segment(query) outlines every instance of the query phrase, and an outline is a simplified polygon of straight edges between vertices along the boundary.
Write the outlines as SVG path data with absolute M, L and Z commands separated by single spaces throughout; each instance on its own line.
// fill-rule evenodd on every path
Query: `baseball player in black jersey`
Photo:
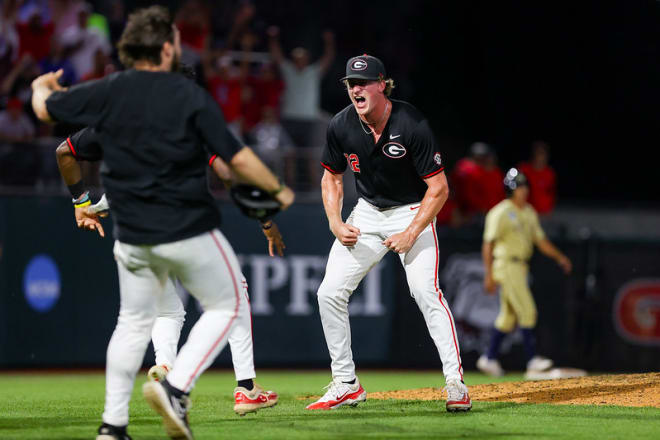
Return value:
M 265 390 L 254 382 L 256 375 L 254 365 L 252 324 L 246 277 L 241 276 L 241 291 L 246 298 L 245 307 L 240 307 L 238 316 L 228 338 L 237 384 L 234 393 L 235 402 L 234 411 L 240 415 L 274 406 L 278 400 L 277 392 Z M 149 369 L 148 376 L 150 380 L 162 380 L 173 366 L 181 331 L 185 318 L 185 308 L 177 293 L 176 280 L 172 275 L 167 281 L 162 295 L 157 304 L 158 314 L 151 331 L 151 338 L 155 353 L 156 364 Z M 76 132 L 60 144 L 56 151 L 58 165 L 67 179 L 66 184 L 73 184 L 79 180 L 78 173 L 67 172 L 66 169 L 75 170 L 78 166 L 77 161 L 102 161 L 103 151 L 95 130 L 89 127 Z M 97 218 L 109 209 L 109 205 L 104 195 L 99 202 L 88 207 L 83 218 L 87 223 L 80 222 L 79 227 L 98 231 L 104 237 L 104 232 Z M 269 243 L 270 256 L 274 256 L 273 247 L 282 256 L 284 243 L 276 225 L 271 221 L 269 228 L 263 231 Z M 233 177 L 229 168 L 220 158 L 215 155 L 208 160 L 210 166 L 222 181 L 229 187 Z
M 346 76 L 342 78 L 352 104 L 333 117 L 327 132 L 327 142 L 321 164 L 325 169 L 322 181 L 322 197 L 330 228 L 336 238 L 329 255 L 325 277 L 319 288 L 318 299 L 322 323 L 332 362 L 332 380 L 325 395 L 307 409 L 329 409 L 348 404 L 355 405 L 366 399 L 366 393 L 357 378 L 352 357 L 348 305 L 349 297 L 366 274 L 390 250 L 398 253 L 405 270 L 410 290 L 422 313 L 442 361 L 448 395 L 446 405 L 447 411 L 465 411 L 471 409 L 471 400 L 464 382 L 459 347 L 453 317 L 438 284 L 439 247 L 435 229 L 435 217 L 448 197 L 448 187 L 440 151 L 427 121 L 419 111 L 407 102 L 389 99 L 394 83 L 387 77 L 383 63 L 373 56 L 363 55 L 349 59 L 346 66 Z M 355 176 L 359 201 L 346 221 L 341 218 L 343 191 L 342 175 L 349 166 Z
M 57 83 L 62 71 L 41 75 L 33 82 L 32 106 L 41 121 L 62 121 L 93 128 L 98 132 L 104 159 L 101 174 L 115 225 L 115 253 L 120 283 L 120 313 L 107 353 L 105 409 L 97 440 L 127 439 L 128 406 L 136 374 L 142 362 L 157 313 L 157 305 L 169 276 L 173 274 L 200 303 L 204 310 L 177 356 L 172 369 L 163 382 L 147 382 L 142 390 L 149 405 L 161 415 L 167 434 L 172 438 L 193 439 L 188 423 L 189 394 L 200 374 L 208 368 L 224 346 L 245 299 L 241 294 L 241 269 L 233 249 L 218 229 L 219 213 L 207 187 L 205 158 L 208 153 L 220 156 L 239 177 L 273 194 L 287 208 L 294 200 L 293 192 L 281 184 L 248 147 L 243 147 L 228 130 L 220 110 L 207 92 L 175 71 L 181 54 L 180 36 L 168 12 L 163 7 L 154 6 L 131 13 L 118 45 L 120 57 L 127 69 L 96 81 L 86 82 L 65 90 Z M 89 206 L 89 197 L 79 181 L 71 186 L 75 210 Z

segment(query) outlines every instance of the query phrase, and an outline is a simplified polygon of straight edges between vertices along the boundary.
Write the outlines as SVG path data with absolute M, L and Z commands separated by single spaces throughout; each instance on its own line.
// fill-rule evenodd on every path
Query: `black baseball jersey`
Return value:
M 118 240 L 131 244 L 158 244 L 184 239 L 213 229 L 220 224 L 219 211 L 207 187 L 206 173 L 207 153 L 216 154 L 228 163 L 242 146 L 228 130 L 220 110 L 208 93 L 191 81 L 176 73 L 130 70 L 110 75 L 100 80 L 87 82 L 74 86 L 67 91 L 53 93 L 46 102 L 48 111 L 54 119 L 93 128 L 101 151 L 97 151 L 95 157 L 102 153 L 104 163 L 100 171 L 115 223 L 115 235 Z M 72 137 L 71 142 L 75 150 L 76 142 Z
M 439 173 L 444 169 L 439 148 L 427 120 L 415 107 L 405 101 L 391 100 L 392 106 L 391 114 L 378 142 L 374 144 L 374 139 L 367 126 L 360 119 L 353 105 L 349 105 L 331 120 L 327 133 L 327 142 L 321 163 L 323 167 L 335 174 L 343 173 L 349 165 L 356 177 L 356 186 L 358 195 L 377 207 L 388 208 L 421 201 L 427 189 L 424 179 Z

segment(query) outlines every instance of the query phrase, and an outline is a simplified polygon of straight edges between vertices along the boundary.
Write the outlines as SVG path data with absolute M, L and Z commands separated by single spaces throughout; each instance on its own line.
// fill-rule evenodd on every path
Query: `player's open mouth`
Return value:
M 364 102 L 367 100 L 364 97 L 360 96 L 356 96 L 355 99 L 355 101 L 359 103 Z
M 354 98 L 356 107 L 360 109 L 362 109 L 366 107 L 366 98 L 365 98 L 361 96 L 355 96 Z

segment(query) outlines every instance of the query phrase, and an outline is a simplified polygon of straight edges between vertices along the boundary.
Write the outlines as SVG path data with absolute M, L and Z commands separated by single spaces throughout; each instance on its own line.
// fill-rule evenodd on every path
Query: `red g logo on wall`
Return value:
M 642 279 L 629 282 L 620 288 L 615 298 L 613 316 L 616 329 L 620 336 L 632 343 L 644 345 L 660 345 L 660 279 Z

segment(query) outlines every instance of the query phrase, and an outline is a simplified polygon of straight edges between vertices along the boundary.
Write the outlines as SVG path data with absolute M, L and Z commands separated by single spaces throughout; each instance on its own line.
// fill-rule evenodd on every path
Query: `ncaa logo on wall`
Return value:
M 385 155 L 391 158 L 396 159 L 403 157 L 407 151 L 404 146 L 398 143 L 393 142 L 389 142 L 383 146 L 382 150 Z
M 61 283 L 59 271 L 55 262 L 49 255 L 41 254 L 33 257 L 29 262 L 24 272 L 23 281 L 23 287 L 25 298 L 30 307 L 36 311 L 44 313 L 52 309 L 59 299 Z
M 660 279 L 638 279 L 625 284 L 618 290 L 613 307 L 613 318 L 616 330 L 621 337 L 631 343 L 642 345 L 660 345 Z
M 359 71 L 364 70 L 367 68 L 367 62 L 361 59 L 357 59 L 352 63 L 351 68 L 353 70 Z

